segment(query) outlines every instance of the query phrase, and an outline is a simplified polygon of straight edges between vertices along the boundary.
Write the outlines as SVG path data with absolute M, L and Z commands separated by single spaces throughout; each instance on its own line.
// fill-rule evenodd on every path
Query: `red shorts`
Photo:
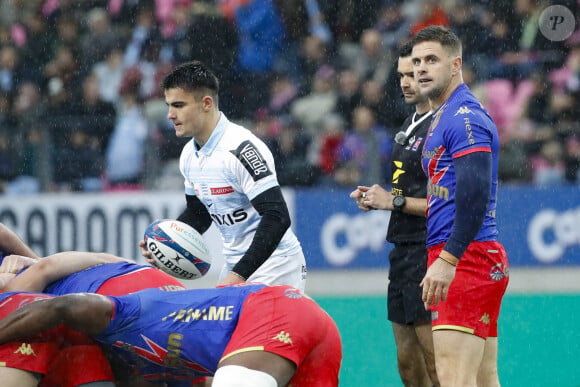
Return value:
M 23 340 L 4 344 L 0 346 L 0 366 L 5 367 L 14 368 L 41 374 L 45 374 L 49 369 L 48 364 L 58 351 L 58 344 L 48 335 L 34 335 Z M 48 296 L 25 294 L 14 294 L 3 300 L 0 307 L 0 318 L 4 317 L 13 311 L 26 304 L 39 299 L 52 297 Z M 59 327 L 58 332 L 61 332 Z M 54 330 L 55 334 L 58 331 Z
M 314 386 L 323 387 L 337 387 L 342 355 L 342 348 L 339 332 L 331 317 L 311 299 L 296 289 L 288 286 L 267 287 L 248 297 L 244 304 L 238 324 L 226 349 L 222 359 L 241 352 L 261 350 L 277 354 L 294 362 L 297 367 L 295 374 L 290 383 L 294 387 Z
M 0 346 L 0 367 L 8 367 L 41 374 L 45 374 L 49 369 L 48 365 L 57 352 L 58 348 L 57 344 L 53 342 L 35 342 L 31 340 L 24 340 L 22 341 L 8 343 Z
M 35 342 L 36 338 L 32 337 L 26 341 L 12 342 L 0 346 L 0 366 L 13 368 L 36 373 L 44 376 L 38 386 L 44 387 L 73 387 L 82 384 L 97 381 L 115 381 L 107 359 L 99 347 L 95 344 L 85 345 L 75 345 L 61 349 L 60 340 L 68 342 L 69 337 L 65 329 L 58 329 L 51 334 L 48 342 Z M 65 373 L 55 371 L 58 369 L 66 369 Z
M 49 371 L 41 381 L 38 387 L 72 387 L 87 383 L 99 381 L 109 381 L 114 382 L 115 379 L 107 358 L 99 346 L 95 343 L 85 344 L 75 344 L 59 350 L 57 356 L 53 359 L 49 366 Z
M 60 358 L 63 351 L 73 355 L 69 360 L 71 364 L 66 366 L 75 370 L 73 378 L 64 378 L 53 383 L 45 384 L 45 377 L 41 382 L 40 386 L 51 387 L 71 387 L 91 381 L 114 380 L 110 367 L 105 356 L 98 346 L 94 345 L 92 340 L 86 336 L 71 330 L 63 326 L 59 327 L 28 337 L 24 340 L 8 343 L 0 346 L 0 365 L 41 374 L 52 373 L 57 365 L 56 360 Z M 47 295 L 21 293 L 12 295 L 3 301 L 0 310 L 0 318 L 26 304 L 37 300 L 52 297 Z M 88 346 L 83 346 L 81 361 L 84 367 L 80 368 L 76 362 L 81 351 L 69 352 L 68 348 L 71 343 L 88 343 Z
M 58 352 L 50 367 L 50 373 L 43 380 L 40 387 L 68 387 L 95 381 L 114 380 L 108 361 L 99 346 L 90 338 L 80 334 L 74 338 L 70 337 L 67 339 L 68 347 Z M 150 288 L 159 288 L 163 290 L 182 290 L 186 288 L 175 278 L 155 268 L 144 268 L 139 270 L 112 278 L 104 282 L 95 293 L 106 295 L 119 296 Z
M 502 245 L 494 240 L 487 242 L 472 242 L 468 247 L 457 266 L 455 277 L 450 285 L 446 301 L 442 302 L 431 308 L 433 313 L 432 320 L 433 330 L 448 329 L 469 333 L 484 338 L 498 336 L 497 323 L 502 300 L 508 284 L 509 270 L 507 255 Z M 440 244 L 428 248 L 428 263 L 429 267 L 436 259 L 445 244 Z

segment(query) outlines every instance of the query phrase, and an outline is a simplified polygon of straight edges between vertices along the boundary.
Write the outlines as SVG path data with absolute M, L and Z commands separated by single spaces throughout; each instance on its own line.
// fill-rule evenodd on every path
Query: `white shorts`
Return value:
M 294 255 L 284 256 L 272 256 L 265 261 L 246 281 L 253 282 L 263 283 L 269 285 L 288 285 L 304 291 L 307 274 L 306 261 L 302 249 Z M 233 268 L 236 264 L 227 260 L 222 268 L 218 282 L 222 280 Z

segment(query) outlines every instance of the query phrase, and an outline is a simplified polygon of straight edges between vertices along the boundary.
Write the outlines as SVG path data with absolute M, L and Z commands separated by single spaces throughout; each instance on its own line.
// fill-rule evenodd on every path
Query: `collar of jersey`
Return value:
M 466 102 L 466 97 L 469 97 L 466 94 L 469 90 L 468 86 L 464 83 L 462 83 L 456 88 L 452 94 L 448 99 L 447 104 L 448 105 L 454 106 L 458 100 L 460 104 L 465 104 Z
M 209 156 L 215 150 L 221 139 L 225 133 L 226 129 L 230 123 L 224 113 L 220 111 L 220 117 L 217 124 L 212 133 L 208 141 L 198 152 L 206 156 Z

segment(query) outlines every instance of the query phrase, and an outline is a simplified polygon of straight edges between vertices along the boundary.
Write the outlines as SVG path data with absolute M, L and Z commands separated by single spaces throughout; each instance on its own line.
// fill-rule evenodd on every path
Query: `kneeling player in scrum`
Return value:
M 147 288 L 156 287 L 165 290 L 184 290 L 183 285 L 176 279 L 156 269 L 129 261 L 109 254 L 77 252 L 71 251 L 57 254 L 38 260 L 13 255 L 5 258 L 0 267 L 0 289 L 37 292 L 45 290 L 57 294 L 88 291 L 104 294 L 120 295 Z M 0 378 L 3 382 L 3 386 L 13 386 L 17 387 L 36 386 L 40 377 L 40 387 L 72 387 L 90 383 L 90 387 L 112 386 L 114 378 L 107 360 L 100 347 L 90 338 L 84 335 L 66 333 L 66 340 L 51 341 L 30 339 L 0 346 L 0 358 L 3 362 L 0 368 Z M 13 274 L 33 264 L 17 276 Z M 0 312 L 7 313 L 8 309 L 4 308 Z
M 342 353 L 340 336 L 334 321 L 312 300 L 297 289 L 287 286 L 268 286 L 260 284 L 241 284 L 221 288 L 193 289 L 175 292 L 165 292 L 155 289 L 146 290 L 119 297 L 103 296 L 89 293 L 65 295 L 29 303 L 0 321 L 0 343 L 57 328 L 63 323 L 68 327 L 91 336 L 141 372 L 148 380 L 167 383 L 171 387 L 191 385 L 191 381 L 204 376 L 214 376 L 213 387 L 238 386 L 256 387 L 301 386 L 337 387 Z M 13 294 L 2 294 L 0 302 L 6 304 Z

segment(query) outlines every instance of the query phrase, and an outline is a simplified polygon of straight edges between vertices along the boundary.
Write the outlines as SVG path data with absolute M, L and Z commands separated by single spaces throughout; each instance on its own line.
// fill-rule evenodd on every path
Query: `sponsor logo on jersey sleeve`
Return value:
M 245 168 L 252 177 L 254 181 L 257 181 L 272 174 L 266 162 L 266 161 L 256 147 L 249 141 L 243 141 L 237 149 L 232 151 L 232 152 L 244 166 Z

